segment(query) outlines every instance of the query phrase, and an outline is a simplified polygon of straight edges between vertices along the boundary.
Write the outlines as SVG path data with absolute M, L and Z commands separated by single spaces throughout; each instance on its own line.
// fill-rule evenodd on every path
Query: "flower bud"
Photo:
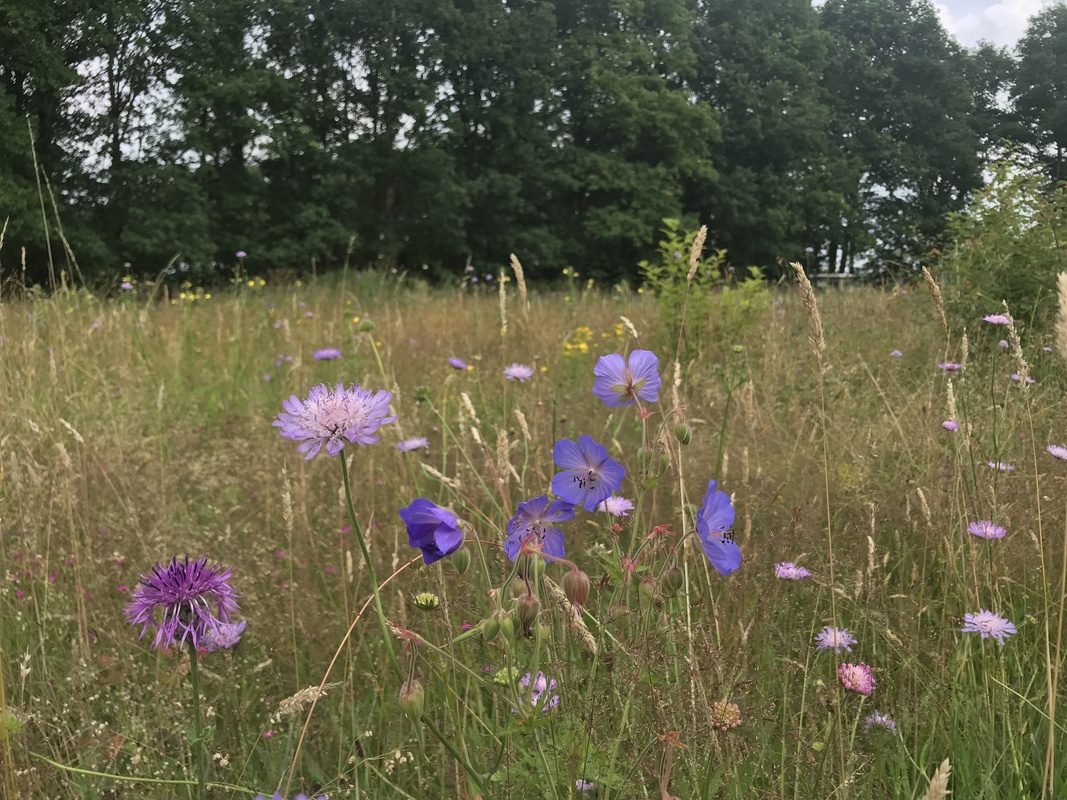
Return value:
M 524 631 L 529 630 L 536 621 L 538 616 L 541 604 L 537 597 L 532 594 L 527 593 L 516 602 L 516 615 L 521 626 Z
M 414 400 L 418 403 L 428 402 L 432 397 L 431 388 L 428 386 L 423 385 L 416 388 L 414 394 Z
M 0 741 L 12 738 L 18 734 L 22 729 L 23 724 L 21 718 L 10 708 L 6 709 L 0 705 Z
M 359 324 L 357 328 L 358 332 L 368 332 L 373 331 L 376 327 L 375 323 L 368 319 L 363 319 Z
M 423 712 L 425 699 L 423 687 L 417 678 L 412 677 L 405 681 L 401 688 L 399 695 L 399 702 L 403 712 L 416 721 L 420 719 Z
M 675 428 L 675 435 L 677 440 L 683 445 L 688 445 L 691 443 L 693 432 L 691 427 L 685 422 L 679 422 Z
M 482 621 L 480 628 L 483 640 L 490 643 L 499 633 L 501 626 L 501 622 L 494 614 Z
M 502 615 L 499 621 L 499 630 L 504 639 L 509 642 L 513 640 L 515 631 L 514 621 L 510 615 Z
M 676 592 L 682 587 L 684 580 L 683 573 L 677 565 L 673 565 L 664 573 L 661 583 L 664 590 L 668 591 L 672 594 Z
M 572 569 L 563 576 L 562 582 L 565 595 L 572 605 L 580 607 L 585 605 L 588 600 L 590 591 L 590 581 L 587 574 L 577 569 Z
M 451 557 L 452 562 L 458 574 L 462 576 L 468 570 L 471 560 L 471 554 L 467 547 L 463 546 L 454 552 Z
M 527 590 L 525 582 L 521 580 L 513 580 L 510 585 L 510 589 L 512 597 L 517 600 L 525 594 L 527 593 Z
M 416 607 L 424 611 L 431 611 L 435 610 L 440 606 L 441 602 L 440 598 L 435 594 L 428 592 L 423 592 L 414 596 L 413 603 Z

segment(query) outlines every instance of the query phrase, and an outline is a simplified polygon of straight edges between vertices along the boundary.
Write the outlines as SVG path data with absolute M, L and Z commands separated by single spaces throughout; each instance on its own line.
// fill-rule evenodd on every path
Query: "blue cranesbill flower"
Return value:
M 726 576 L 737 570 L 741 564 L 741 554 L 739 546 L 734 542 L 730 531 L 734 523 L 735 513 L 729 495 L 718 489 L 716 480 L 710 480 L 704 500 L 697 516 L 697 531 L 703 550 L 714 568 L 722 575 Z
M 600 357 L 594 369 L 595 380 L 592 392 L 609 407 L 629 406 L 639 400 L 650 402 L 657 402 L 661 379 L 658 371 L 659 361 L 655 354 L 647 350 L 634 350 L 625 358 L 619 354 L 611 354 Z
M 518 503 L 517 513 L 508 523 L 504 549 L 509 560 L 514 561 L 521 549 L 523 542 L 533 537 L 541 544 L 543 552 L 555 558 L 565 558 L 564 535 L 556 524 L 574 519 L 576 514 L 573 504 L 564 500 L 556 500 L 549 502 L 548 496 L 540 496 L 527 501 Z
M 564 471 L 554 475 L 551 484 L 553 493 L 575 505 L 582 505 L 586 511 L 594 511 L 600 502 L 610 497 L 614 491 L 619 490 L 626 471 L 624 467 L 608 456 L 607 450 L 587 435 L 581 435 L 577 442 L 567 439 L 557 440 L 553 450 L 553 462 Z
M 464 535 L 454 514 L 426 499 L 421 498 L 414 500 L 409 506 L 399 510 L 399 515 L 406 525 L 410 546 L 421 549 L 425 565 L 431 564 L 458 550 L 462 544 Z

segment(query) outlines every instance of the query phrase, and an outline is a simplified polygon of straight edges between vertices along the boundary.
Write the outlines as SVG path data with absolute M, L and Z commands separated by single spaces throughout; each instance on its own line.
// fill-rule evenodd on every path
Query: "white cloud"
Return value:
M 962 5 L 962 10 L 955 10 L 945 3 L 935 3 L 935 7 L 947 31 L 966 47 L 973 47 L 980 41 L 988 41 L 1000 46 L 1012 47 L 1025 32 L 1030 18 L 1049 5 L 1051 0 L 1000 0 L 996 2 L 984 2 L 985 8 L 977 8 L 981 4 L 975 0 L 957 0 L 953 5 Z

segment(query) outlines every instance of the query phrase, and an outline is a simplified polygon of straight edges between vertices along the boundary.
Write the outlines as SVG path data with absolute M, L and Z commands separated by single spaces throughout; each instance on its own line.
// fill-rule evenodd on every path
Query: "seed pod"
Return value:
M 691 427 L 685 422 L 679 422 L 675 428 L 675 435 L 677 440 L 683 445 L 688 445 L 691 443 L 693 432 Z
M 581 607 L 585 605 L 588 600 L 591 584 L 587 574 L 577 569 L 572 569 L 565 574 L 562 581 L 564 592 L 568 600 L 575 606 Z
M 513 619 L 510 615 L 502 615 L 499 621 L 499 630 L 504 639 L 509 642 L 513 640 L 515 632 L 515 627 Z
M 469 549 L 464 546 L 455 551 L 451 557 L 452 562 L 458 574 L 462 576 L 468 570 L 471 560 L 471 555 Z
M 490 642 L 499 634 L 501 627 L 501 622 L 494 614 L 482 621 L 480 626 L 482 637 L 485 642 Z
M 661 582 L 664 589 L 668 591 L 672 594 L 678 591 L 682 586 L 684 581 L 684 577 L 682 572 L 678 566 L 672 565 L 665 573 Z
M 516 612 L 519 623 L 524 631 L 529 630 L 536 621 L 540 610 L 540 602 L 536 596 L 528 593 L 518 600 L 516 606 Z
M 399 702 L 403 711 L 411 718 L 416 721 L 420 719 L 423 712 L 424 704 L 424 690 L 417 678 L 411 677 L 402 686 L 399 695 Z

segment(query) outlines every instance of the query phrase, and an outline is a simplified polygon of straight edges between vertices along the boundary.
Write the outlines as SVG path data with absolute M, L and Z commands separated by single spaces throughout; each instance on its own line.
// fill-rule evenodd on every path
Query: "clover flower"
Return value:
M 152 646 L 157 649 L 166 650 L 173 644 L 183 647 L 188 640 L 195 649 L 200 647 L 208 632 L 220 622 L 228 622 L 230 615 L 239 610 L 236 594 L 228 582 L 232 575 L 232 568 L 223 568 L 219 565 L 209 566 L 206 557 L 190 561 L 187 554 L 181 563 L 175 556 L 167 566 L 157 562 L 150 575 L 140 575 L 139 583 L 124 611 L 128 623 L 142 626 L 141 637 L 152 627 L 157 631 Z
M 827 626 L 815 637 L 815 643 L 818 650 L 822 651 L 833 649 L 838 653 L 843 649 L 851 652 L 851 645 L 857 644 L 857 640 L 851 634 L 847 628 L 843 629 Z
M 986 540 L 1003 538 L 1007 531 L 1002 527 L 995 525 L 992 521 L 986 520 L 968 523 L 967 532 L 975 536 Z
M 347 443 L 366 445 L 377 442 L 380 438 L 377 433 L 380 426 L 395 421 L 398 417 L 389 415 L 392 394 L 383 390 L 373 394 L 357 385 L 345 390 L 342 383 L 331 389 L 324 383 L 311 388 L 305 401 L 293 396 L 283 403 L 284 410 L 271 425 L 281 428 L 280 434 L 285 438 L 301 442 L 298 450 L 308 460 L 317 455 L 324 446 L 328 455 L 337 456 Z
M 514 561 L 526 540 L 533 539 L 540 543 L 544 553 L 557 558 L 565 558 L 564 534 L 555 524 L 575 519 L 575 510 L 573 504 L 565 500 L 549 501 L 548 496 L 540 496 L 527 501 L 518 503 L 518 510 L 507 526 L 507 537 L 504 544 L 504 549 L 509 560 Z
M 503 373 L 508 380 L 516 380 L 520 382 L 524 382 L 534 376 L 534 370 L 530 367 L 516 363 L 514 363 L 503 370 Z
M 976 614 L 968 613 L 964 615 L 964 624 L 962 631 L 966 633 L 979 633 L 982 639 L 994 638 L 1000 645 L 1004 645 L 1007 638 L 1017 633 L 1017 629 L 1012 622 L 989 610 L 982 609 Z
M 703 550 L 714 568 L 722 575 L 726 576 L 737 570 L 741 564 L 741 554 L 739 546 L 734 542 L 730 531 L 735 519 L 735 512 L 728 494 L 717 489 L 717 481 L 711 480 L 708 485 L 703 504 L 698 512 L 696 521 L 698 534 Z
M 592 392 L 609 407 L 629 406 L 639 400 L 650 402 L 657 402 L 661 379 L 658 371 L 659 361 L 655 354 L 647 350 L 634 350 L 625 358 L 619 354 L 611 354 L 600 357 L 594 369 L 595 380 Z
M 791 580 L 801 580 L 811 576 L 811 572 L 805 568 L 792 562 L 775 563 L 775 569 L 776 577 L 780 579 Z
M 876 684 L 869 666 L 862 662 L 858 664 L 843 663 L 838 666 L 838 676 L 844 688 L 870 697 Z
M 463 542 L 464 535 L 455 515 L 426 499 L 420 498 L 415 500 L 408 506 L 399 510 L 399 515 L 406 525 L 410 546 L 421 549 L 425 564 L 431 564 L 458 550 Z
M 577 442 L 567 439 L 557 440 L 553 450 L 553 462 L 563 470 L 552 478 L 551 487 L 554 494 L 575 505 L 582 505 L 586 511 L 593 511 L 601 501 L 605 500 L 620 488 L 627 470 L 608 455 L 607 450 L 587 435 L 581 435 Z

